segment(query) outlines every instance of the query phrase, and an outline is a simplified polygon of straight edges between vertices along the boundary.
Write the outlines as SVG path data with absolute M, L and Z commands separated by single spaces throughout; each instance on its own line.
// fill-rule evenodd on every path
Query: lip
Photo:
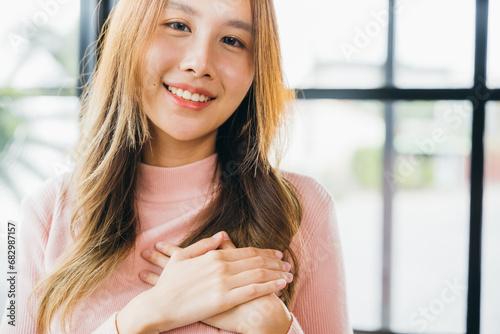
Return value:
M 176 103 L 179 107 L 187 109 L 195 110 L 200 110 L 205 108 L 211 104 L 215 99 L 210 100 L 205 102 L 202 102 L 190 101 L 173 94 L 173 93 L 169 91 L 165 85 L 164 84 L 164 88 L 166 92 L 168 97 L 172 99 L 174 103 Z M 172 86 L 177 87 L 177 86 L 172 85 Z
M 192 93 L 196 93 L 205 95 L 209 97 L 210 98 L 215 98 L 215 95 L 208 91 L 202 88 L 199 88 L 195 87 L 182 83 L 164 83 L 164 85 L 168 86 L 172 86 L 176 88 L 179 88 L 183 90 L 187 90 L 191 92 Z

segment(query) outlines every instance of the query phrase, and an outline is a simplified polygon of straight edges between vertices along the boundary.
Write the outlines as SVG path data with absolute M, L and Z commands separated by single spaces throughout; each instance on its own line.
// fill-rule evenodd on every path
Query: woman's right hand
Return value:
M 222 232 L 213 237 L 204 239 L 179 251 L 176 246 L 170 245 L 177 250 L 172 253 L 169 260 L 154 287 L 137 296 L 117 315 L 118 326 L 121 334 L 128 333 L 128 328 L 142 328 L 144 333 L 157 333 L 181 327 L 213 316 L 253 299 L 266 295 L 277 292 L 283 288 L 286 282 L 282 279 L 277 280 L 272 271 L 284 271 L 284 263 L 275 254 L 274 250 L 249 247 L 232 249 L 216 250 L 223 241 Z M 136 317 L 140 317 L 144 326 L 137 326 Z M 283 285 L 278 285 L 277 281 L 282 281 Z M 263 272 L 260 268 L 267 269 Z

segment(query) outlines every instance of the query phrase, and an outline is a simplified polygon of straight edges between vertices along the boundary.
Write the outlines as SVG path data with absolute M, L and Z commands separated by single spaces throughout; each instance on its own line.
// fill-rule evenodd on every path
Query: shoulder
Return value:
M 293 185 L 301 200 L 303 209 L 303 214 L 299 229 L 300 233 L 296 233 L 292 241 L 292 246 L 297 255 L 303 260 L 304 270 L 309 271 L 315 271 L 320 261 L 324 260 L 323 254 L 332 254 L 331 259 L 337 259 L 340 263 L 341 250 L 339 232 L 337 221 L 337 216 L 334 199 L 332 195 L 323 184 L 314 178 L 309 176 L 287 171 L 281 171 L 281 174 L 287 181 Z
M 304 219 L 311 218 L 320 218 L 334 211 L 334 200 L 332 194 L 325 188 L 326 187 L 313 177 L 298 173 L 284 170 L 280 170 L 280 174 L 295 188 L 302 202 L 304 210 Z
M 23 215 L 23 220 L 36 220 L 43 224 L 45 229 L 48 229 L 54 212 L 65 196 L 67 190 L 70 183 L 71 177 L 72 174 L 68 172 L 57 176 L 51 177 L 24 198 L 21 203 Z

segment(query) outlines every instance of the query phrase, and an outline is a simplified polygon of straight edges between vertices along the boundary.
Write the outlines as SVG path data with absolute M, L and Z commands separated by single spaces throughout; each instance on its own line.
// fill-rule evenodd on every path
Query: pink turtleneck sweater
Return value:
M 162 269 L 144 260 L 140 255 L 141 250 L 153 247 L 156 242 L 163 241 L 178 244 L 186 234 L 206 201 L 212 174 L 217 162 L 217 152 L 205 159 L 179 167 L 164 168 L 141 164 L 138 177 L 138 210 L 142 231 L 136 242 L 136 252 L 127 258 L 106 284 L 99 287 L 86 301 L 79 304 L 74 313 L 72 333 L 116 334 L 115 314 L 136 296 L 152 286 L 140 280 L 138 273 L 142 270 L 147 270 L 160 274 Z M 309 258 L 301 263 L 301 276 L 297 284 L 296 293 L 289 308 L 293 321 L 288 333 L 327 334 L 345 334 L 352 333 L 347 310 L 345 278 L 341 247 L 333 199 L 327 190 L 313 178 L 282 170 L 283 175 L 295 185 L 304 202 L 304 217 L 300 228 L 305 240 Z M 15 302 L 15 327 L 9 324 L 8 312 L 5 308 L 0 329 L 0 333 L 35 333 L 35 321 L 30 317 L 28 307 L 36 314 L 36 302 L 28 305 L 28 296 L 37 282 L 54 267 L 57 260 L 71 242 L 69 230 L 71 208 L 61 200 L 61 185 L 70 179 L 67 174 L 48 181 L 38 190 L 23 201 L 23 221 L 18 225 L 17 292 Z M 199 322 L 169 331 L 167 333 L 230 333 Z M 61 333 L 59 313 L 51 324 L 51 333 Z M 295 236 L 292 241 L 293 250 L 298 254 L 297 241 Z

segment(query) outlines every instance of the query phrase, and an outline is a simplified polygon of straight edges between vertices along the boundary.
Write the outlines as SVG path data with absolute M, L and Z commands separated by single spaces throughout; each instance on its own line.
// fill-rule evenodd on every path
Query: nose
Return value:
M 190 46 L 186 49 L 184 57 L 180 64 L 181 70 L 191 72 L 196 77 L 204 77 L 215 78 L 216 71 L 215 70 L 215 54 L 213 47 L 208 37 L 199 36 L 198 38 L 193 38 L 190 42 Z

